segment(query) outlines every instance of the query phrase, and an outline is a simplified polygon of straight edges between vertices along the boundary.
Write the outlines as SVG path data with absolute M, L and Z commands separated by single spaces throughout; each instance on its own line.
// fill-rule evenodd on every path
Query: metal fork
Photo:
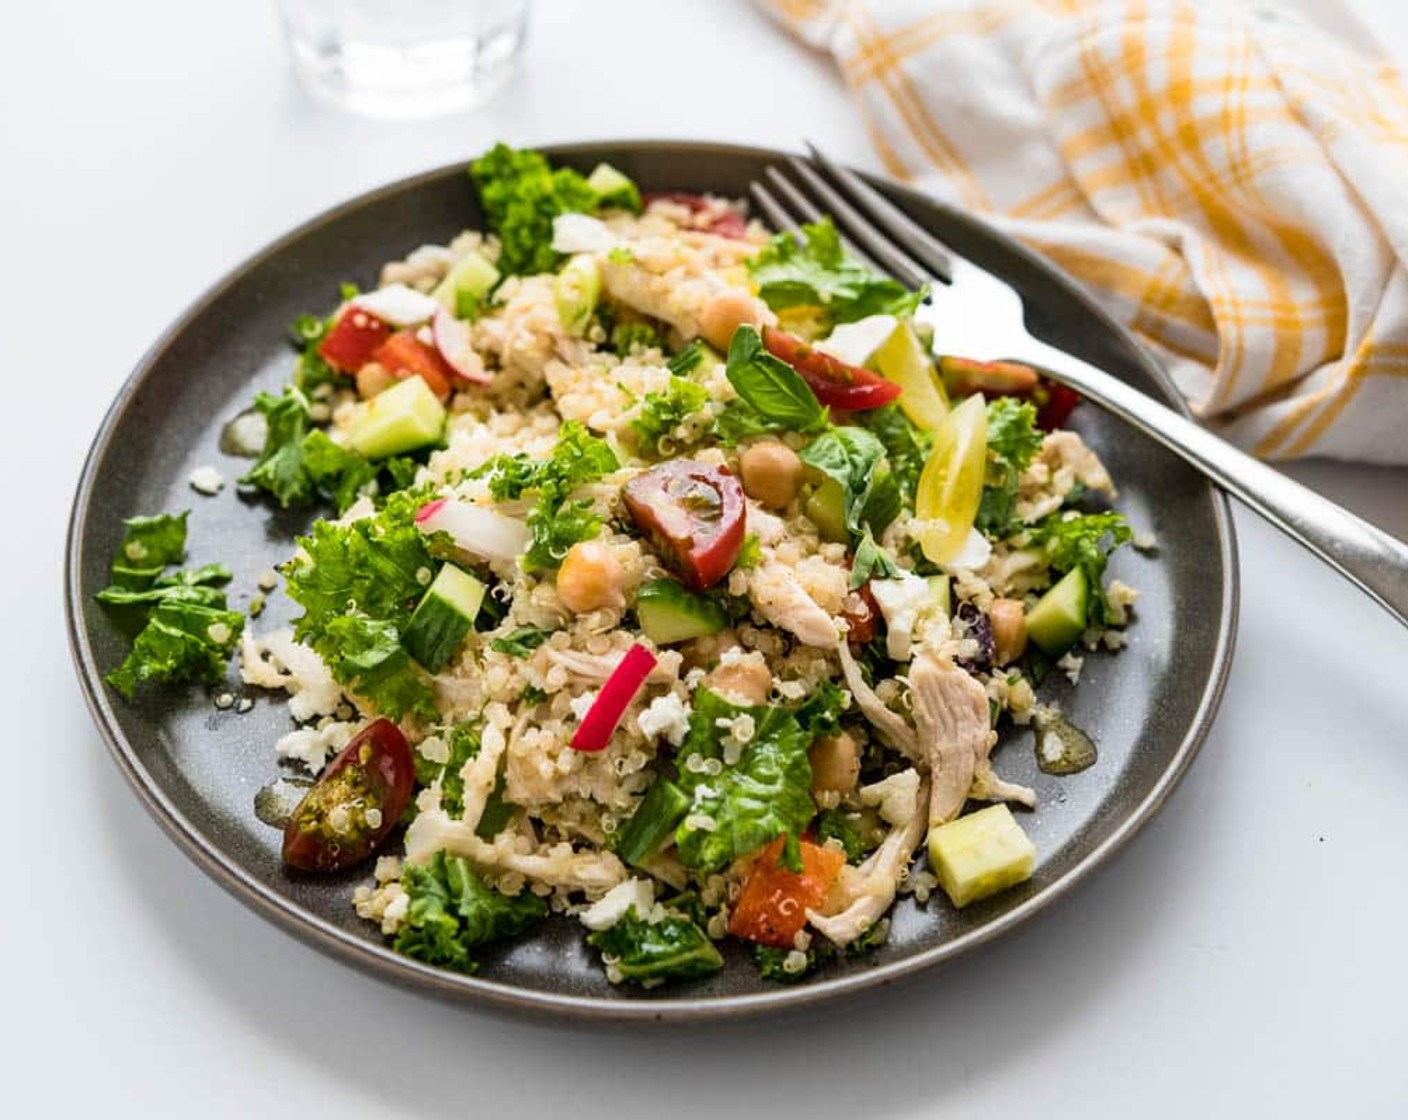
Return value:
M 1408 626 L 1408 545 L 1250 456 L 1176 412 L 1093 365 L 1032 335 L 1027 329 L 1021 295 L 1005 281 L 953 252 L 856 174 L 810 146 L 812 162 L 793 157 L 787 161 L 793 178 L 775 166 L 767 170 L 767 183 L 754 182 L 751 193 L 774 227 L 795 232 L 800 221 L 812 222 L 829 213 L 849 247 L 861 257 L 913 289 L 930 284 L 931 298 L 917 316 L 934 328 L 934 352 L 984 360 L 1005 359 L 1029 363 L 1058 383 L 1065 384 L 1162 444 L 1355 583 Z

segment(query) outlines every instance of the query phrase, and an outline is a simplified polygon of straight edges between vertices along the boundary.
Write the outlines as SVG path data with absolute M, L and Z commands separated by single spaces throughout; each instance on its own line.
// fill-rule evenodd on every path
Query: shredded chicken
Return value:
M 750 574 L 749 593 L 755 608 L 770 623 L 793 634 L 805 644 L 821 648 L 835 648 L 838 643 L 838 627 L 834 619 L 808 595 L 793 570 L 769 556 L 765 549 L 763 561 Z
M 915 732 L 898 714 L 888 708 L 866 683 L 846 643 L 842 642 L 838 644 L 839 661 L 848 687 L 857 705 L 870 723 L 875 728 L 911 761 L 920 764 L 926 761 L 919 747 Z
M 1111 477 L 1096 453 L 1086 446 L 1078 433 L 1067 430 L 1056 430 L 1046 436 L 1039 452 L 1021 476 L 1015 512 L 1023 521 L 1032 522 L 1039 520 L 1060 508 L 1077 483 L 1088 489 L 1102 493 L 1113 499 L 1116 493 Z
M 986 692 L 976 679 L 956 665 L 927 652 L 914 661 L 908 675 L 918 738 L 927 756 L 932 779 L 929 812 L 929 824 L 944 823 L 958 816 L 971 788 L 979 756 L 985 758 L 997 736 L 989 727 L 989 713 Z
M 908 819 L 902 824 L 896 824 L 879 847 L 858 868 L 844 867 L 823 911 L 809 910 L 807 916 L 813 926 L 837 946 L 845 946 L 872 927 L 893 903 L 902 874 L 925 834 L 926 818 L 920 807 L 929 797 L 929 782 L 926 777 L 916 784 L 909 805 Z
M 527 723 L 529 712 L 523 712 L 508 735 L 492 719 L 484 724 L 479 752 L 466 762 L 461 771 L 463 782 L 463 806 L 461 821 L 476 829 L 497 781 L 500 761 L 511 739 L 521 734 Z
M 606 891 L 627 877 L 627 870 L 615 855 L 605 850 L 577 852 L 567 843 L 535 847 L 523 837 L 509 832 L 502 833 L 491 842 L 484 841 L 474 832 L 478 824 L 452 818 L 440 807 L 437 790 L 432 786 L 418 798 L 418 812 L 405 835 L 406 860 L 413 864 L 425 863 L 439 850 L 467 859 L 480 870 L 497 874 L 516 872 L 531 880 L 552 886 L 598 893 Z

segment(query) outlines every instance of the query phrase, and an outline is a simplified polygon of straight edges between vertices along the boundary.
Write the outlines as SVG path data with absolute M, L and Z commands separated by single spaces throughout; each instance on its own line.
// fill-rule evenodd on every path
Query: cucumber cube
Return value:
M 1077 568 L 1069 572 L 1057 583 L 1026 613 L 1026 625 L 1029 638 L 1046 654 L 1053 657 L 1059 656 L 1076 643 L 1087 626 L 1089 595 L 1089 584 L 1083 569 Z
M 728 625 L 729 619 L 722 607 L 714 601 L 692 592 L 674 580 L 658 579 L 643 583 L 637 591 L 636 612 L 642 631 L 657 645 L 668 645 L 718 633 Z
M 928 840 L 929 862 L 954 906 L 960 908 L 975 900 L 987 897 L 1030 878 L 1034 867 L 1036 848 L 1005 805 L 997 804 L 930 829 Z
M 481 303 L 499 282 L 501 274 L 494 264 L 477 252 L 471 251 L 454 264 L 446 276 L 431 294 L 434 298 L 461 318 L 472 318 Z
M 411 376 L 363 403 L 347 431 L 348 444 L 368 459 L 379 459 L 412 451 L 440 441 L 447 412 L 426 382 L 418 376 Z
M 603 162 L 597 165 L 586 179 L 587 186 L 594 192 L 598 206 L 616 206 L 638 213 L 642 207 L 642 200 L 637 185 L 623 173 L 609 164 Z
M 415 659 L 431 672 L 437 672 L 449 663 L 472 627 L 482 605 L 487 588 L 483 582 L 454 565 L 447 562 L 440 570 L 413 613 L 402 637 L 402 644 Z

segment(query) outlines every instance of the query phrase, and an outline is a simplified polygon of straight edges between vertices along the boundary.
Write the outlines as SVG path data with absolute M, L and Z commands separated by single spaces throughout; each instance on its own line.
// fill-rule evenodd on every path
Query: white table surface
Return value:
M 152 339 L 201 289 L 254 248 L 327 205 L 399 175 L 469 156 L 500 136 L 521 144 L 603 136 L 687 136 L 790 145 L 809 134 L 849 159 L 875 162 L 827 62 L 793 47 L 742 3 L 541 3 L 524 74 L 481 113 L 402 126 L 365 122 L 312 106 L 287 75 L 273 13 L 261 3 L 70 2 L 7 8 L 6 63 L 0 70 L 0 293 L 11 318 L 0 345 L 8 399 L 0 448 L 11 515 L 1 548 L 8 787 L 0 942 L 0 1065 L 9 1115 L 501 1116 L 506 1115 L 714 1116 L 1141 1115 L 1404 1115 L 1408 908 L 1400 860 L 1408 847 L 1408 635 L 1371 604 L 1248 514 L 1237 516 L 1244 572 L 1241 633 L 1225 704 L 1195 767 L 1157 820 L 1103 873 L 1039 921 L 957 965 L 831 1011 L 725 1027 L 624 1032 L 516 1023 L 431 1001 L 366 978 L 303 947 L 220 891 L 161 834 L 112 765 L 80 699 L 65 643 L 58 576 L 65 519 L 82 455 L 114 391 Z M 1403 536 L 1408 532 L 1408 473 L 1320 464 L 1296 472 Z M 1408 53 L 1408 16 L 1378 16 L 1400 58 Z

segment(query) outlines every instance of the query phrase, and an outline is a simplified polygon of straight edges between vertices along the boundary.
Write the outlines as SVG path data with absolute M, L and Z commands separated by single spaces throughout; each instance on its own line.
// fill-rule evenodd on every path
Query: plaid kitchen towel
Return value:
M 835 55 L 887 170 L 983 217 L 1041 251 L 1081 280 L 1161 357 L 1198 414 L 1220 432 L 1258 455 L 1280 458 L 1314 455 L 1408 464 L 1408 98 L 1400 75 L 1335 0 L 1318 0 L 1316 23 L 1287 6 L 1111 0 L 763 0 L 767 8 L 806 42 Z

